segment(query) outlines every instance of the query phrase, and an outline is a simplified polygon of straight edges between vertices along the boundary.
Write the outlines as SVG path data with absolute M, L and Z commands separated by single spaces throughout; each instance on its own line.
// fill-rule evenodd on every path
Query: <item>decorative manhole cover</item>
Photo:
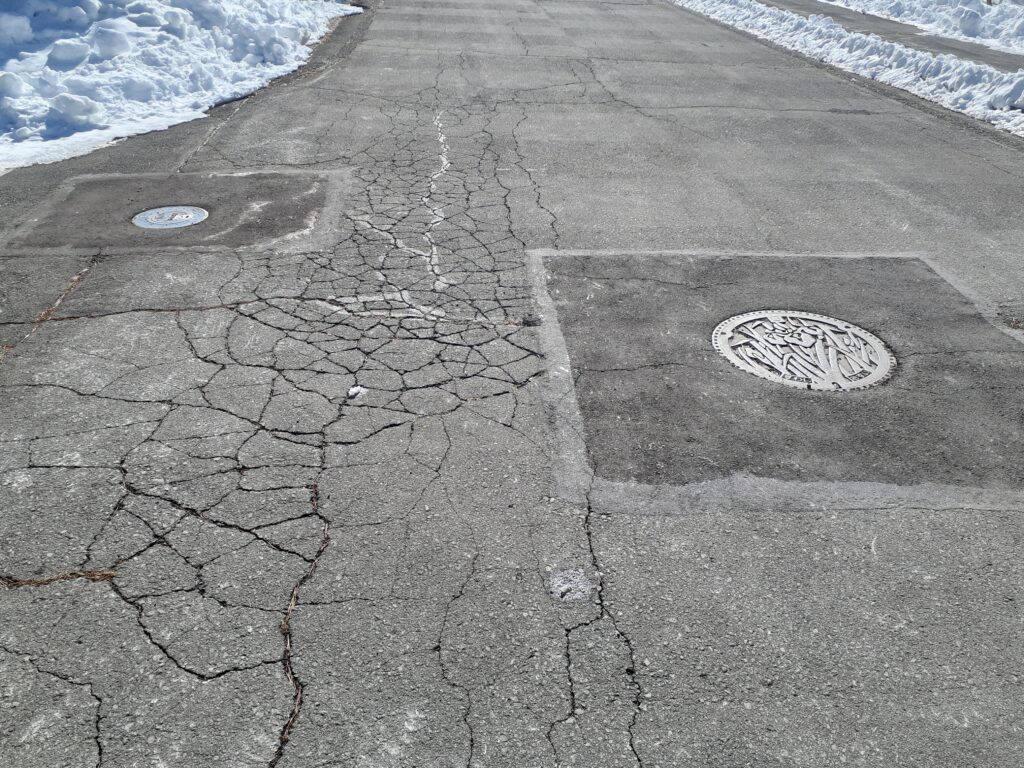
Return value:
M 201 208 L 193 206 L 167 206 L 144 211 L 133 217 L 132 222 L 139 227 L 149 229 L 164 229 L 185 227 L 197 224 L 205 220 L 208 216 L 208 212 Z
M 881 383 L 890 377 L 896 366 L 896 360 L 880 339 L 863 329 L 842 320 L 806 312 L 783 310 L 767 310 L 736 315 L 716 326 L 712 339 L 715 349 L 736 366 L 757 376 L 789 386 L 812 390 L 839 391 L 867 388 Z

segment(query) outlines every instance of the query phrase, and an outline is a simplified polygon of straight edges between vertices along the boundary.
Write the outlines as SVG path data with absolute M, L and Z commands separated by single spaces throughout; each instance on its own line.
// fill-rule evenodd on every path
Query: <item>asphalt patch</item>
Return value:
M 592 464 L 599 478 L 655 484 L 679 484 L 727 477 L 739 473 L 786 480 L 871 481 L 899 484 L 940 483 L 1006 488 L 1024 486 L 1022 419 L 1024 412 L 1024 346 L 989 323 L 968 300 L 920 259 L 900 257 L 601 255 L 554 254 L 544 262 L 550 273 L 548 285 L 570 356 Z M 710 340 L 717 324 L 734 314 L 776 307 L 826 314 L 858 325 L 883 339 L 900 362 L 892 379 L 876 388 L 846 392 L 815 392 L 786 387 L 740 371 L 715 351 Z
M 95 250 L 100 248 L 190 246 L 242 246 L 256 244 L 308 229 L 315 221 L 324 201 L 325 182 L 322 177 L 310 174 L 247 173 L 243 174 L 149 174 L 74 178 L 39 209 L 39 216 L 30 219 L 13 237 L 7 247 L 16 251 L 27 249 Z M 149 209 L 185 205 L 202 207 L 210 214 L 206 220 L 187 228 L 144 230 L 131 223 L 134 216 Z

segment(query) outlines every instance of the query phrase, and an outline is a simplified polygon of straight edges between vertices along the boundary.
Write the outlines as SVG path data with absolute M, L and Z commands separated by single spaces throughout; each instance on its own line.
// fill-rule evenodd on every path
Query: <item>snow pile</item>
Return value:
M 276 77 L 298 68 L 308 57 L 311 45 L 325 33 L 332 18 L 359 12 L 358 8 L 329 0 L 0 0 L 0 169 L 56 160 L 87 152 L 120 137 L 163 128 L 202 116 L 210 106 L 250 93 Z
M 989 5 L 981 0 L 823 0 L 830 3 L 861 12 L 910 24 L 937 35 L 979 43 L 989 47 L 1024 54 L 1024 4 L 1006 2 L 996 5 Z
M 949 108 L 988 122 L 1024 137 L 1024 69 L 1014 73 L 1005 73 L 985 65 L 960 59 L 951 55 L 936 55 L 913 49 L 870 35 L 849 32 L 829 17 L 815 15 L 808 18 L 750 0 L 673 0 L 679 5 L 834 66 L 908 91 Z

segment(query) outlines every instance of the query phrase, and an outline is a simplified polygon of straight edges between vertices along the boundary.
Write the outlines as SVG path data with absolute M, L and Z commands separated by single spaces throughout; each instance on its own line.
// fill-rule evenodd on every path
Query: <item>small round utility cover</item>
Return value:
M 896 366 L 895 358 L 880 339 L 865 330 L 845 321 L 813 313 L 785 310 L 767 310 L 736 315 L 716 326 L 712 339 L 715 349 L 737 367 L 760 377 L 789 386 L 810 390 L 841 391 L 867 388 L 881 383 L 891 376 Z
M 167 206 L 144 211 L 133 217 L 132 222 L 139 227 L 149 229 L 164 229 L 185 227 L 197 224 L 205 220 L 208 216 L 208 212 L 201 208 L 193 206 Z

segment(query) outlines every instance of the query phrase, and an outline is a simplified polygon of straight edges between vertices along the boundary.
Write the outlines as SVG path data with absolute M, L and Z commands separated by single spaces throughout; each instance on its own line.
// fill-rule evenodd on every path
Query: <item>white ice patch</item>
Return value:
M 213 105 L 249 94 L 279 76 L 298 68 L 309 56 L 310 45 L 325 34 L 332 18 L 360 12 L 358 8 L 328 0 L 0 0 L 0 170 L 76 156 L 124 137 L 199 118 Z
M 948 108 L 991 123 L 1005 130 L 1024 136 L 1024 72 L 1006 73 L 985 65 L 960 59 L 951 55 L 935 55 L 881 39 L 877 36 L 849 32 L 829 17 L 814 15 L 808 18 L 750 0 L 673 0 L 676 4 L 834 66 L 883 83 L 903 89 Z

